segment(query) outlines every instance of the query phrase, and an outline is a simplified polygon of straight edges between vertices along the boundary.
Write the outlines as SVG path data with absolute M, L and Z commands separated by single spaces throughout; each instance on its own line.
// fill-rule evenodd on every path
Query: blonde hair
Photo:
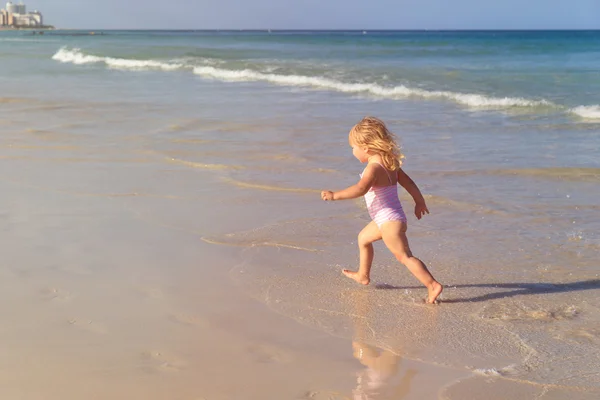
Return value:
M 397 145 L 395 136 L 389 131 L 384 122 L 374 117 L 368 116 L 365 117 L 351 129 L 349 136 L 352 143 L 360 146 L 364 146 L 373 153 L 380 155 L 382 159 L 383 166 L 389 170 L 394 171 L 398 169 L 402 164 L 402 160 L 405 156 L 401 153 L 399 145 Z

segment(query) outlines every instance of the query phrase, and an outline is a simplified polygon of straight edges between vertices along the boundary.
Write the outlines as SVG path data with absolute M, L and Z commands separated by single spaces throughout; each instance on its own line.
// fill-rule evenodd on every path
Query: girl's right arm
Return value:
M 429 214 L 429 211 L 426 205 L 425 200 L 421 192 L 415 182 L 400 168 L 398 169 L 397 178 L 398 182 L 413 198 L 415 202 L 415 214 L 417 219 L 421 219 L 422 215 Z
M 321 198 L 326 201 L 352 199 L 362 196 L 369 191 L 375 182 L 376 178 L 376 173 L 375 175 L 376 168 L 369 164 L 365 169 L 361 178 L 358 183 L 347 188 L 336 192 L 328 191 L 321 191 Z

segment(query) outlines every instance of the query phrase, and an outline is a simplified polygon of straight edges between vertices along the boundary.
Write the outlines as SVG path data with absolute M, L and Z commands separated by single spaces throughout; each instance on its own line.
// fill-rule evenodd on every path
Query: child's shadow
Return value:
M 446 285 L 441 301 L 445 303 L 478 302 L 521 295 L 550 294 L 576 291 L 600 289 L 600 278 L 591 280 L 568 283 L 511 283 L 487 284 Z M 496 292 L 473 297 L 454 298 L 448 293 L 448 289 L 461 288 L 471 288 L 473 287 L 479 287 L 501 289 L 514 289 L 512 290 Z M 382 290 L 421 289 L 421 286 L 397 286 L 385 284 L 377 284 L 374 288 Z

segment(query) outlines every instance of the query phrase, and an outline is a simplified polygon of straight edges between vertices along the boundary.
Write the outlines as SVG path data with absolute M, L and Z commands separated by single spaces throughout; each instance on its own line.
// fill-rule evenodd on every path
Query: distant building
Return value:
M 10 14 L 18 14 L 18 10 L 17 5 L 9 1 L 6 5 L 6 11 Z
M 16 14 L 18 14 L 22 15 L 26 14 L 26 5 L 21 2 L 22 3 L 18 4 L 15 5 L 16 9 Z
M 0 26 L 9 27 L 40 27 L 44 26 L 42 14 L 39 11 L 27 12 L 26 5 L 21 2 L 18 4 L 13 3 L 10 1 L 6 3 L 6 9 L 0 10 Z
M 40 13 L 30 13 L 26 14 L 13 14 L 13 25 L 18 26 L 39 26 L 43 25 L 42 22 L 42 17 Z
M 38 25 L 44 25 L 43 21 L 43 17 L 40 11 L 34 10 L 34 11 L 29 13 L 30 16 L 36 21 Z

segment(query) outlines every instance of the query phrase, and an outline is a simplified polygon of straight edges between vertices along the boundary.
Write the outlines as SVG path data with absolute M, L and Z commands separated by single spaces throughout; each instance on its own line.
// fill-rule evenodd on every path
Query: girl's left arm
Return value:
M 398 182 L 413 198 L 415 202 L 415 216 L 420 220 L 425 214 L 429 214 L 429 211 L 425 202 L 425 200 L 420 190 L 414 181 L 399 167 L 397 174 L 397 178 Z
M 322 191 L 321 194 L 322 199 L 326 201 L 352 199 L 362 196 L 367 193 L 374 183 L 376 178 L 375 171 L 375 167 L 369 165 L 365 170 L 359 182 L 345 189 L 336 192 L 330 191 Z

